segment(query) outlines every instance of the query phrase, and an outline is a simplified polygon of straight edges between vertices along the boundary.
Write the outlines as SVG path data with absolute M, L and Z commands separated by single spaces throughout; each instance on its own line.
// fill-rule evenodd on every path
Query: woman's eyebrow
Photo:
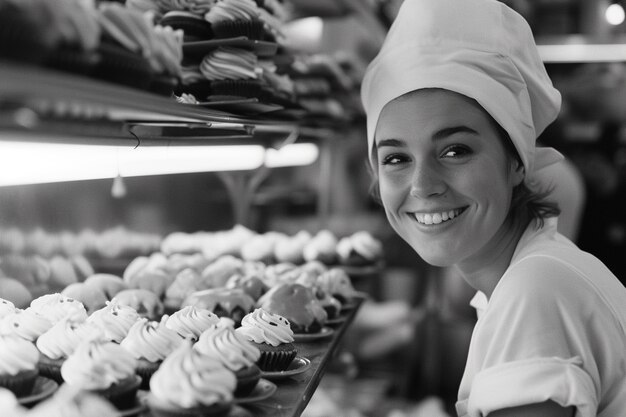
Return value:
M 378 148 L 387 146 L 390 147 L 401 147 L 405 145 L 405 142 L 401 140 L 395 139 L 384 139 L 376 142 L 376 147 Z
M 477 131 L 467 126 L 463 125 L 458 125 L 460 126 L 456 126 L 444 128 L 434 133 L 432 137 L 433 140 L 439 140 L 453 135 L 459 133 L 467 133 L 471 134 L 478 135 Z

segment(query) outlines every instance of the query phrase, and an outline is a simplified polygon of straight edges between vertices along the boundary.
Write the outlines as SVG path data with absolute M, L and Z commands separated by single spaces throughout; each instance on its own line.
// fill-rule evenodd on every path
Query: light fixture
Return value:
M 584 44 L 551 44 L 537 45 L 540 56 L 545 63 L 580 63 L 603 62 L 621 62 L 626 61 L 626 44 Z
M 625 19 L 625 12 L 621 2 L 615 1 L 606 8 L 605 13 L 605 18 L 609 24 L 614 25 L 612 26 L 617 26 L 623 23 Z
M 279 150 L 267 149 L 260 145 L 168 146 L 140 146 L 136 148 L 118 146 L 45 143 L 21 141 L 17 135 L 13 141 L 0 140 L 0 186 L 5 186 L 112 178 L 187 173 L 253 170 L 262 166 L 275 167 L 311 164 L 318 156 L 317 146 L 311 143 L 289 144 Z

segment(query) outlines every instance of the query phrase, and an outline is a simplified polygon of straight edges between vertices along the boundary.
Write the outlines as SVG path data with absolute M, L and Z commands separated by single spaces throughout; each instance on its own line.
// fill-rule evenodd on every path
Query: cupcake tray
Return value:
M 238 401 L 228 417 L 297 417 L 301 415 L 317 387 L 337 349 L 347 329 L 351 323 L 365 298 L 356 298 L 355 307 L 343 313 L 345 320 L 335 325 L 330 336 L 294 343 L 298 350 L 297 356 L 292 365 L 281 377 L 275 378 L 271 375 L 263 375 L 259 386 L 252 393 L 256 398 Z M 144 411 L 140 417 L 152 417 L 149 411 Z M 272 386 L 277 387 L 274 391 Z

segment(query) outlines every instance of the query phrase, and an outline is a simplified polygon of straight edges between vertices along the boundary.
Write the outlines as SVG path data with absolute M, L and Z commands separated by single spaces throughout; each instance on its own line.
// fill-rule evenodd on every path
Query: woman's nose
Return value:
M 424 163 L 415 169 L 412 178 L 410 193 L 413 197 L 423 198 L 435 196 L 443 194 L 446 191 L 447 187 L 446 183 L 442 175 L 433 167 L 428 163 Z

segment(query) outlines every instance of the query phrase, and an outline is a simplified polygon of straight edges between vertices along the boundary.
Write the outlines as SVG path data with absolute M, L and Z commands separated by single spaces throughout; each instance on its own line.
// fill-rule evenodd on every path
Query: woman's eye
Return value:
M 403 162 L 407 159 L 401 155 L 396 154 L 392 154 L 382 158 L 381 163 L 383 165 L 395 165 Z
M 470 149 L 464 146 L 458 145 L 455 145 L 445 148 L 441 155 L 442 157 L 447 158 L 458 158 L 464 156 L 465 156 L 471 153 Z

